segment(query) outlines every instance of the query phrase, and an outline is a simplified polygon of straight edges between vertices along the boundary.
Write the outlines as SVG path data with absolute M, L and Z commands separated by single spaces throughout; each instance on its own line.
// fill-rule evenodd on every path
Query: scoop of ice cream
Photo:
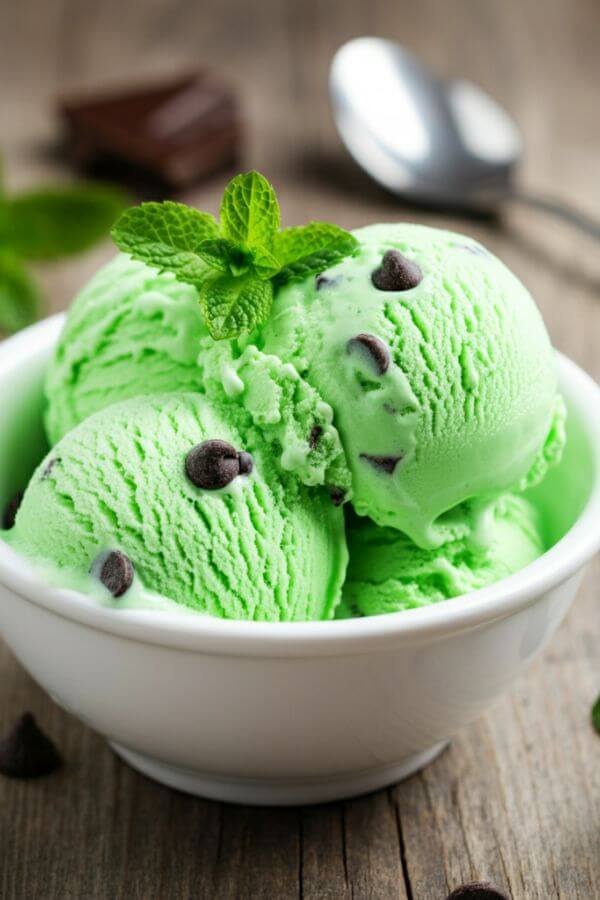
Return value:
M 113 403 L 138 395 L 168 391 L 192 391 L 200 389 L 200 374 L 197 364 L 199 338 L 205 333 L 195 288 L 177 281 L 172 274 L 157 271 L 120 254 L 94 276 L 73 302 L 46 377 L 46 425 L 50 442 L 54 443 L 87 416 Z
M 369 519 L 353 517 L 348 530 L 350 561 L 342 601 L 336 613 L 338 618 L 360 615 L 378 615 L 433 604 L 489 585 L 525 567 L 544 552 L 540 520 L 536 508 L 521 495 L 506 494 L 490 502 L 482 504 L 465 504 L 452 511 L 453 525 L 463 536 L 435 550 L 421 549 L 397 529 L 379 527 Z
M 353 504 L 358 513 L 405 532 L 420 546 L 432 548 L 455 537 L 441 514 L 470 497 L 495 494 L 542 479 L 549 464 L 559 457 L 564 438 L 562 402 L 557 394 L 554 355 L 543 323 L 534 302 L 520 281 L 496 258 L 477 243 L 461 235 L 420 226 L 396 224 L 370 226 L 354 233 L 361 243 L 359 253 L 317 277 L 280 289 L 272 314 L 258 338 L 258 347 L 289 362 L 331 407 L 352 474 Z
M 250 429 L 243 437 L 232 422 L 225 404 L 209 403 L 203 395 L 182 393 L 136 397 L 94 414 L 72 430 L 55 446 L 31 479 L 8 538 L 15 548 L 39 563 L 48 562 L 59 568 L 61 583 L 78 585 L 85 574 L 104 585 L 107 599 L 111 593 L 118 605 L 126 605 L 138 585 L 185 606 L 222 618 L 276 621 L 330 619 L 339 600 L 347 559 L 342 510 L 335 507 L 325 489 L 306 488 L 293 477 L 282 474 L 269 445 Z

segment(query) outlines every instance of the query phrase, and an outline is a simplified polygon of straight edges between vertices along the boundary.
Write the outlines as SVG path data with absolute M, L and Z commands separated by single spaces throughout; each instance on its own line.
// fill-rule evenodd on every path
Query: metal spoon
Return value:
M 465 80 L 440 79 L 398 43 L 378 38 L 358 38 L 343 45 L 334 56 L 330 72 L 330 93 L 336 125 L 343 142 L 357 163 L 377 182 L 398 195 L 421 203 L 476 212 L 490 212 L 510 199 L 553 214 L 600 239 L 600 224 L 558 200 L 527 193 L 514 185 L 514 173 L 522 151 L 520 135 L 514 123 L 500 106 L 477 86 Z

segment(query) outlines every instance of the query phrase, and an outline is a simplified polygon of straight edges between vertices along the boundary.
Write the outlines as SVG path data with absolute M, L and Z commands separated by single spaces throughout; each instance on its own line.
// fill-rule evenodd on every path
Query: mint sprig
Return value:
M 2 175 L 2 162 L 0 158 L 0 332 L 11 333 L 29 324 L 39 316 L 41 305 L 39 292 L 25 265 L 30 261 L 48 261 L 68 256 L 86 249 L 105 236 L 126 204 L 125 195 L 113 188 L 90 184 L 44 187 L 12 195 L 6 192 Z
M 274 189 L 260 173 L 253 171 L 235 177 L 226 187 L 221 204 L 219 224 L 208 214 L 176 202 L 146 203 L 128 210 L 119 218 L 112 231 L 113 239 L 119 248 L 133 257 L 162 271 L 171 271 L 181 280 L 195 285 L 199 292 L 201 309 L 208 331 L 215 340 L 234 338 L 252 331 L 267 319 L 273 302 L 274 290 L 287 282 L 302 279 L 332 266 L 357 251 L 358 243 L 354 236 L 335 225 L 315 222 L 308 225 L 280 230 L 280 209 Z

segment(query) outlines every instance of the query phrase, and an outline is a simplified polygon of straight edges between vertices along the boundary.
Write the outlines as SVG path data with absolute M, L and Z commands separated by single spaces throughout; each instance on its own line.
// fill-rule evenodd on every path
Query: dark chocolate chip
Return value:
M 246 475 L 251 473 L 253 468 L 253 459 L 250 453 L 243 451 L 238 452 L 239 472 L 240 475 Z
M 330 489 L 330 496 L 334 506 L 338 507 L 344 503 L 346 497 L 346 493 L 344 489 L 335 486 Z
M 132 585 L 134 576 L 134 568 L 129 558 L 123 552 L 114 550 L 100 555 L 94 562 L 91 569 L 92 574 L 104 585 L 115 598 L 122 596 Z
M 423 275 L 418 265 L 405 257 L 397 250 L 389 250 L 384 254 L 381 266 L 372 273 L 372 281 L 375 287 L 383 291 L 405 291 L 414 288 L 421 282 Z
M 195 486 L 209 490 L 217 490 L 225 487 L 240 474 L 240 464 L 238 453 L 234 447 L 225 441 L 213 439 L 197 445 L 190 450 L 186 458 L 185 465 L 187 477 Z
M 315 449 L 318 443 L 323 432 L 322 426 L 315 425 L 311 430 L 309 438 L 309 445 L 311 449 Z
M 498 887 L 489 882 L 483 881 L 475 881 L 461 885 L 454 890 L 447 896 L 447 900 L 471 900 L 471 898 L 476 898 L 476 900 L 509 900 L 508 895 Z
M 3 512 L 2 521 L 2 526 L 5 530 L 9 530 L 14 526 L 17 512 L 21 504 L 24 495 L 24 491 L 18 491 L 8 502 Z
M 361 333 L 347 341 L 347 352 L 351 353 L 357 350 L 367 356 L 372 364 L 377 374 L 382 375 L 388 370 L 390 363 L 390 355 L 389 350 L 385 343 L 376 336 L 366 333 Z
M 396 456 L 361 453 L 359 457 L 367 462 L 375 468 L 392 475 L 397 465 L 403 458 L 404 454 L 400 454 Z
M 26 712 L 17 721 L 6 736 L 0 742 L 0 772 L 5 775 L 16 778 L 33 778 L 49 774 L 61 766 L 63 761 L 52 741 L 40 730 L 32 714 Z
M 326 288 L 332 287 L 336 285 L 340 282 L 340 277 L 331 277 L 321 274 L 316 276 L 315 283 L 316 289 L 319 290 Z
M 42 480 L 48 478 L 56 464 L 61 462 L 61 457 L 52 457 L 47 463 L 42 472 L 41 477 Z

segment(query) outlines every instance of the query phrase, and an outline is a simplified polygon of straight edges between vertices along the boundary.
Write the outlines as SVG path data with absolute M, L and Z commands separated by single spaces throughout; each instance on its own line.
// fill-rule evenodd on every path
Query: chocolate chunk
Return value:
M 333 486 L 335 487 L 330 488 L 330 496 L 334 506 L 338 507 L 344 503 L 346 496 L 346 492 L 341 488 Z
M 223 488 L 241 474 L 248 474 L 252 467 L 252 457 L 243 451 L 238 453 L 233 446 L 222 440 L 215 439 L 206 441 L 197 445 L 188 453 L 185 463 L 186 475 L 195 486 L 208 490 L 215 490 Z
M 25 713 L 17 721 L 6 736 L 0 742 L 0 772 L 5 775 L 16 778 L 33 778 L 49 774 L 61 766 L 63 761 L 58 751 L 52 742 L 39 728 L 34 717 L 31 713 Z
M 367 333 L 361 333 L 347 342 L 347 352 L 351 353 L 357 349 L 361 352 L 367 355 L 377 374 L 382 375 L 388 370 L 390 363 L 390 355 L 389 350 L 385 343 L 375 336 Z
M 239 470 L 239 474 L 242 475 L 251 474 L 253 467 L 253 459 L 250 453 L 244 451 L 238 452 Z
M 71 151 L 75 162 L 95 171 L 108 168 L 111 174 L 125 175 L 142 171 L 175 189 L 188 185 L 234 163 L 239 153 L 241 131 L 237 100 L 230 88 L 205 72 L 197 72 L 141 88 L 128 88 L 109 94 L 75 97 L 63 101 L 60 108 L 67 127 Z M 115 170 L 115 164 L 128 166 L 131 172 Z
M 311 430 L 309 438 L 309 445 L 311 449 L 315 449 L 323 432 L 322 426 L 315 425 Z
M 375 287 L 383 291 L 407 291 L 417 286 L 422 280 L 422 273 L 418 265 L 405 257 L 398 250 L 389 250 L 384 254 L 381 266 L 372 273 L 372 281 Z
M 338 284 L 341 280 L 339 276 L 333 278 L 322 274 L 316 276 L 315 284 L 317 290 L 332 287 Z
M 56 464 L 61 462 L 61 457 L 52 457 L 47 463 L 42 472 L 41 477 L 42 480 L 48 478 Z
M 447 896 L 447 900 L 470 900 L 470 898 L 476 898 L 476 900 L 509 900 L 508 895 L 503 891 L 489 882 L 481 881 L 476 881 L 465 883 L 454 890 Z
M 396 456 L 386 455 L 377 455 L 364 453 L 360 453 L 360 458 L 372 465 L 373 467 L 389 474 L 393 474 L 397 464 L 403 459 L 404 454 L 400 454 Z
M 104 585 L 115 598 L 122 596 L 132 585 L 134 576 L 134 568 L 129 558 L 123 552 L 114 550 L 100 555 L 94 562 L 91 569 L 91 573 Z
M 9 530 L 14 526 L 17 512 L 21 504 L 24 495 L 24 491 L 18 491 L 8 502 L 3 512 L 2 521 L 2 526 L 5 530 Z

